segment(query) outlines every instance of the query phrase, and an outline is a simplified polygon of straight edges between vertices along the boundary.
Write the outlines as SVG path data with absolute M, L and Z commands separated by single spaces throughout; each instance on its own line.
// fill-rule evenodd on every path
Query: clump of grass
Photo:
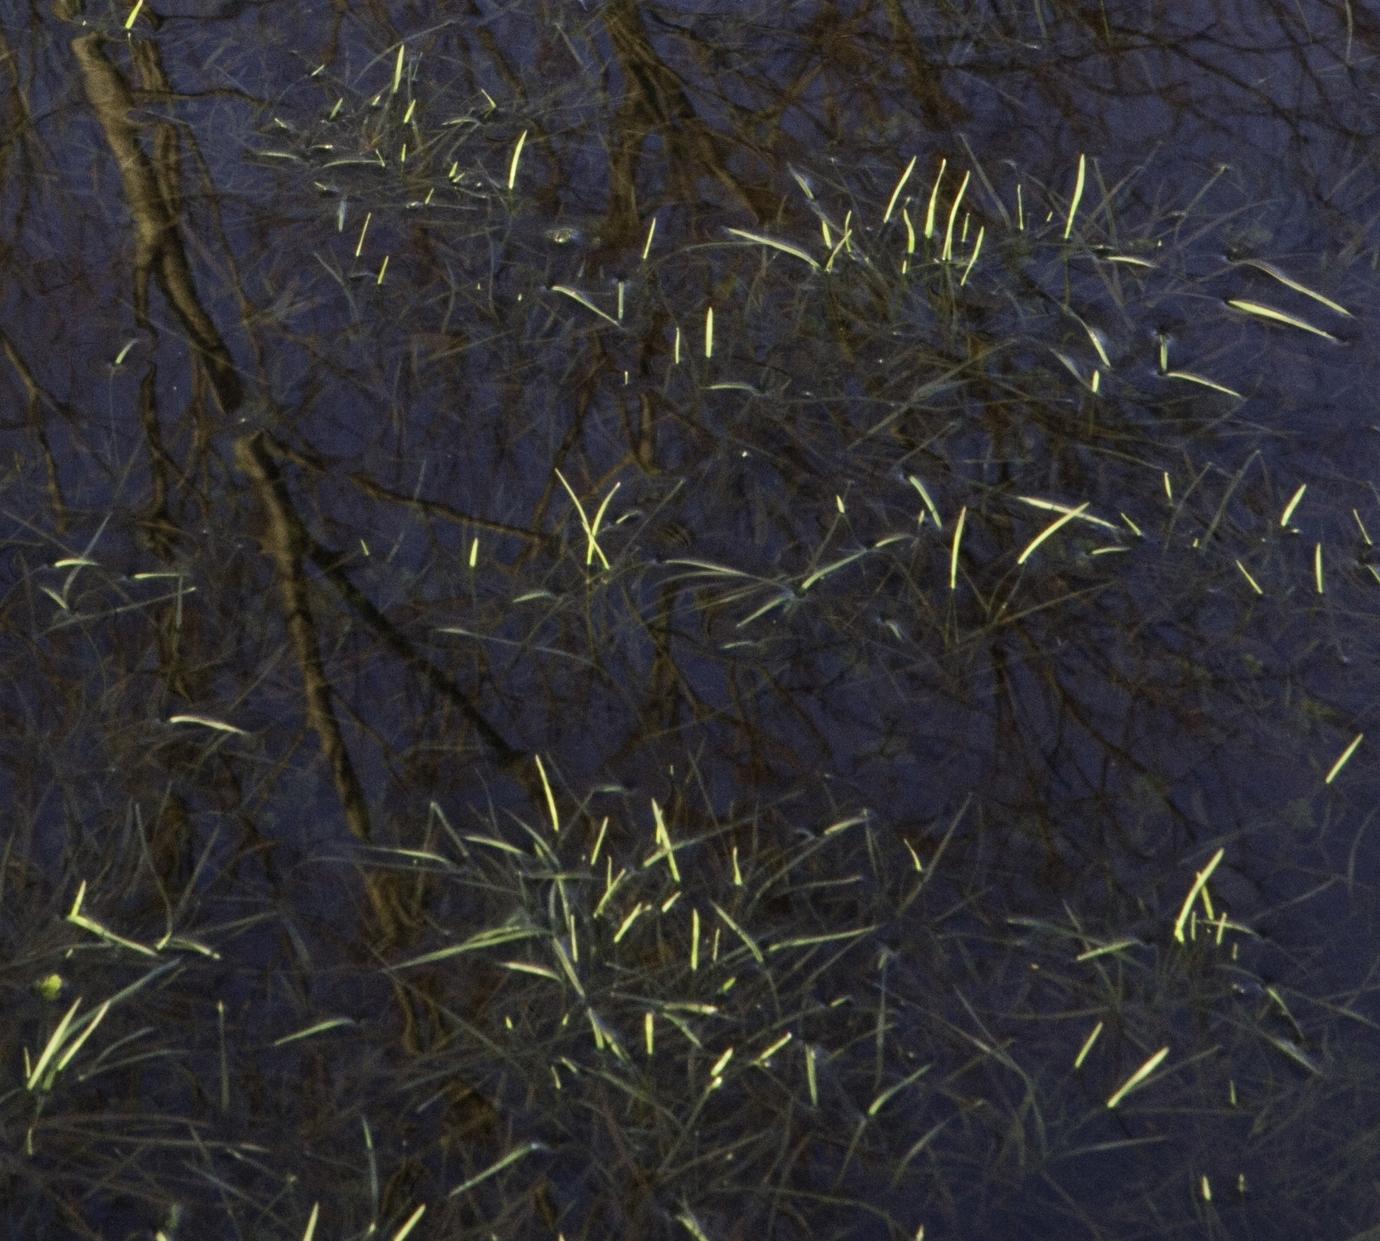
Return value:
M 642 815 L 573 806 L 549 762 L 540 781 L 551 791 L 540 819 L 458 825 L 438 817 L 431 847 L 379 851 L 355 864 L 426 879 L 430 927 L 411 951 L 372 964 L 338 965 L 298 914 L 285 916 L 278 934 L 298 946 L 301 1014 L 293 1019 L 279 985 L 267 1028 L 248 1006 L 248 925 L 220 924 L 154 943 L 98 915 L 99 893 L 90 889 L 66 911 L 62 941 L 12 946 L 9 1013 L 40 1012 L 23 1082 L 6 1095 L 7 1126 L 28 1135 L 5 1175 L 33 1221 L 116 1216 L 218 1229 L 227 1220 L 289 1238 L 319 1226 L 401 1229 L 415 1215 L 458 1234 L 552 1228 L 567 1236 L 719 1234 L 745 1223 L 767 1235 L 913 1235 L 923 1227 L 999 1231 L 1029 1217 L 1131 1231 L 1170 1168 L 1182 1169 L 1184 1195 L 1246 1227 L 1281 1209 L 1265 1187 L 1293 1157 L 1268 1116 L 1287 1109 L 1292 1128 L 1324 1122 L 1338 1091 L 1365 1088 L 1311 1042 L 1330 1005 L 1293 982 L 1260 982 L 1238 953 L 1255 935 L 1220 908 L 1217 876 L 1233 864 L 1221 851 L 1179 881 L 1144 926 L 1092 925 L 1079 917 L 1015 917 L 990 904 L 992 870 L 962 840 L 976 828 L 961 811 L 939 837 L 900 838 L 864 810 L 813 822 L 798 803 L 717 821 L 707 806 L 680 822 L 653 800 Z M 300 1151 L 283 1165 L 264 1126 L 268 1108 L 302 1137 Z M 302 859 L 295 883 L 327 882 L 342 861 Z M 141 1104 L 122 1127 L 111 1128 L 110 1104 L 136 1090 Z M 1171 1139 L 1162 1122 L 1187 1107 L 1196 1121 Z M 366 996 L 392 993 L 403 1003 L 369 1009 Z M 70 1191 L 49 1150 L 72 1167 Z
M 1270 461 L 1246 398 L 1273 389 L 1255 351 L 1341 345 L 1346 311 L 1273 258 L 1202 263 L 1230 224 L 1217 178 L 1174 213 L 1085 157 L 1048 186 L 1001 186 L 974 160 L 782 177 L 778 216 L 701 229 L 688 212 L 639 220 L 639 247 L 602 259 L 571 233 L 556 144 L 529 117 L 474 97 L 450 113 L 399 44 L 363 90 L 327 89 L 324 117 L 279 118 L 258 158 L 288 200 L 289 248 L 264 258 L 266 283 L 294 291 L 249 327 L 275 365 L 256 429 L 235 428 L 236 450 L 168 502 L 213 515 L 185 565 L 167 540 L 78 540 L 25 523 L 8 613 L 30 645 L 13 663 L 26 729 L 61 739 L 35 758 L 1 870 L 9 1085 L 0 1093 L 1 1187 L 23 1229 L 79 1236 L 110 1230 L 216 1235 L 859 1237 L 1306 1232 L 1312 1198 L 1363 1227 L 1370 1138 L 1336 1139 L 1338 1120 L 1374 1110 L 1368 987 L 1326 950 L 1339 906 L 1316 903 L 1316 877 L 1341 888 L 1334 837 L 1366 758 L 1357 702 L 1329 661 L 1367 658 L 1373 572 L 1344 558 L 1375 523 L 1360 483 Z M 1335 1149 L 1341 1171 L 1297 1170 L 1298 1144 Z M 1266 853 L 1255 828 L 1285 818 L 1297 837 Z M 100 510 L 75 494 L 63 514 L 101 533 Z M 271 404 L 309 369 L 293 420 Z M 137 508 L 129 472 L 114 501 Z

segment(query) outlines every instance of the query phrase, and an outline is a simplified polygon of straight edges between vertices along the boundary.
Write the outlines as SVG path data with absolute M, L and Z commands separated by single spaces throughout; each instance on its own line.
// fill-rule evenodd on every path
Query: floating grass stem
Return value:
M 1075 1070 L 1081 1069 L 1084 1062 L 1103 1031 L 1104 1025 L 1103 1021 L 1098 1021 L 1083 1043 L 1074 1060 L 1074 1066 Z
M 1364 737 L 1364 732 L 1357 734 L 1332 765 L 1325 777 L 1324 781 L 1325 785 L 1331 785 L 1358 749 Z
M 1023 565 L 1038 547 L 1065 525 L 1076 518 L 1081 517 L 1089 506 L 1089 502 L 1085 502 L 1076 508 L 1065 513 L 1042 531 L 1030 542 L 1017 558 L 1017 566 Z
M 1247 259 L 1238 261 L 1238 266 L 1250 267 L 1267 275 L 1286 287 L 1317 302 L 1340 316 L 1352 317 L 1351 312 L 1336 302 L 1295 280 L 1274 265 L 1260 260 Z
M 1193 372 L 1176 370 L 1163 372 L 1163 377 L 1191 383 L 1210 389 L 1239 400 L 1244 398 L 1242 393 L 1224 384 Z
M 1336 343 L 1339 339 L 1332 334 L 1280 309 L 1252 300 L 1232 298 L 1227 300 L 1226 304 L 1249 315 L 1274 323 L 1295 328 Z
M 1253 591 L 1258 596 L 1263 596 L 1264 592 L 1254 577 L 1238 558 L 1234 563 Z
M 1160 1049 L 1143 1064 L 1108 1098 L 1105 1106 L 1109 1109 L 1115 1109 L 1125 1097 L 1144 1083 L 1169 1053 L 1170 1048 L 1166 1046 Z
M 766 246 L 796 258 L 805 263 L 813 269 L 818 270 L 820 264 L 803 249 L 788 242 L 750 231 L 730 227 L 725 230 L 729 234 L 757 244 Z
M 577 302 L 615 327 L 620 326 L 618 320 L 595 305 L 587 296 L 575 289 L 565 285 L 551 285 L 551 291 L 563 294 Z
M 534 1152 L 546 1149 L 543 1143 L 533 1140 L 518 1146 L 476 1175 L 456 1186 L 449 1192 L 448 1197 L 452 1198 L 468 1191 L 504 1169 Z
M 1074 191 L 1070 204 L 1062 237 L 1066 242 L 1070 238 L 1075 218 L 1084 192 L 1086 180 L 1086 154 L 1080 154 Z

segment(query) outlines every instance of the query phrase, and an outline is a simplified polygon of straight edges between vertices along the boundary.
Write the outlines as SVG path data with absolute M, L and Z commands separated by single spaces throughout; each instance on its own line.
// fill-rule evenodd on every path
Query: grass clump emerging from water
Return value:
M 1318 893 L 1369 889 L 1337 852 L 1366 755 L 1355 708 L 1330 663 L 1371 660 L 1370 496 L 1318 446 L 1277 465 L 1251 405 L 1312 348 L 1345 348 L 1346 312 L 1274 258 L 1239 254 L 1220 176 L 1175 210 L 1081 159 L 1048 187 L 999 188 L 976 160 L 795 170 L 766 192 L 774 211 L 713 223 L 674 207 L 635 221 L 570 219 L 554 134 L 486 100 L 432 112 L 398 47 L 389 78 L 307 120 L 266 122 L 297 145 L 257 151 L 288 241 L 256 273 L 276 297 L 253 337 L 275 364 L 255 433 L 238 424 L 197 548 L 178 569 L 107 565 L 97 505 L 81 548 L 18 521 L 10 610 L 21 633 L 27 734 L 64 739 L 39 753 L 4 856 L 3 1042 L 16 1049 L 0 1101 L 0 1197 L 34 1236 L 158 1230 L 192 1236 L 812 1237 L 1269 1235 L 1308 1230 L 1316 1200 L 1351 1222 L 1366 1218 L 1373 1136 L 1338 1124 L 1374 1111 L 1367 963 L 1341 962 Z M 300 332 L 312 354 L 290 419 L 270 399 L 299 360 Z M 1300 1169 L 1297 1150 L 1313 1141 L 1338 1159 Z

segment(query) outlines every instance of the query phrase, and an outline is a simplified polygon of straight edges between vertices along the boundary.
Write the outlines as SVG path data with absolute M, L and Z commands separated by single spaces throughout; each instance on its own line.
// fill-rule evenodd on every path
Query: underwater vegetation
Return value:
M 1371 480 L 1376 176 L 1364 158 L 1367 16 L 1329 3 L 1306 41 L 1283 9 L 1240 32 L 1198 142 L 1107 140 L 1138 92 L 1097 76 L 1129 62 L 1169 101 L 1181 53 L 1215 84 L 1216 36 L 1105 7 L 1102 23 L 1049 0 L 1014 16 L 991 6 L 791 6 L 788 13 L 611 1 L 420 14 L 409 5 L 227 6 L 189 19 L 147 4 L 63 6 L 18 30 L 0 230 L 15 276 L 0 305 L 6 444 L 0 768 L 10 825 L 0 842 L 0 1195 L 14 1237 L 926 1238 L 1366 1235 L 1376 1213 L 1373 770 L 1377 500 Z M 1297 45 L 1333 54 L 1335 101 L 1260 109 L 1254 50 Z M 1300 202 L 1298 159 L 1327 192 Z M 1270 118 L 1308 142 L 1257 135 Z

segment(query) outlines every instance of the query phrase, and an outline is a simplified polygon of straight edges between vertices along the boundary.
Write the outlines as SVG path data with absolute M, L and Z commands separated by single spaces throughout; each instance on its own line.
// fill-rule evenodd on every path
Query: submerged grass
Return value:
M 15 569 L 7 583 L 17 744 L 38 748 L 0 862 L 0 1041 L 11 1050 L 0 1095 L 0 1194 L 18 1236 L 846 1238 L 1305 1236 L 1318 1212 L 1358 1229 L 1373 1211 L 1374 964 L 1337 950 L 1347 912 L 1374 906 L 1364 821 L 1341 863 L 1336 839 L 1365 802 L 1364 733 L 1346 671 L 1373 661 L 1372 497 L 1319 450 L 1276 463 L 1246 398 L 1274 390 L 1261 351 L 1344 346 L 1348 311 L 1275 260 L 1214 257 L 1232 222 L 1211 182 L 1173 210 L 1084 155 L 1046 188 L 899 152 L 890 166 L 795 170 L 773 190 L 776 218 L 700 231 L 675 210 L 640 221 L 633 251 L 545 210 L 535 188 L 561 172 L 545 127 L 484 97 L 453 109 L 400 42 L 360 91 L 323 81 L 320 114 L 268 115 L 255 166 L 291 208 L 263 278 L 336 309 L 342 380 L 239 439 L 196 554 L 174 574 L 105 535 L 138 491 L 126 475 L 84 540 L 27 519 L 31 484 L 5 481 Z M 385 413 L 367 443 L 331 406 L 363 392 Z M 258 327 L 267 357 L 299 332 L 287 309 Z M 1329 314 L 1336 334 L 1253 293 L 1260 286 Z
M 1223 914 L 1212 874 L 1232 862 L 1225 847 L 1178 881 L 1182 906 L 1162 906 L 1137 927 L 1007 916 L 991 904 L 991 880 L 956 842 L 980 827 L 956 817 L 943 841 L 904 840 L 865 813 L 814 821 L 795 804 L 674 834 L 654 801 L 640 814 L 594 816 L 559 794 L 559 773 L 550 770 L 548 819 L 439 828 L 429 847 L 300 862 L 293 885 L 312 884 L 341 864 L 416 877 L 431 893 L 417 950 L 344 968 L 316 961 L 295 913 L 272 936 L 297 941 L 299 999 L 256 969 L 239 947 L 249 925 L 203 924 L 182 892 L 179 934 L 150 943 L 140 918 L 81 913 L 113 898 L 89 887 L 57 932 L 14 878 L 5 887 L 9 924 L 43 934 L 7 946 L 6 1012 L 27 1031 L 26 1076 L 3 1096 L 6 1129 L 18 1139 L 1 1169 L 22 1230 L 55 1232 L 119 1201 L 132 1221 L 174 1214 L 196 1235 L 312 1236 L 315 1229 L 400 1236 L 421 1223 L 451 1235 L 673 1236 L 689 1219 L 705 1236 L 917 1236 L 925 1227 L 991 1235 L 1046 1219 L 1123 1236 L 1145 1235 L 1142 1205 L 1178 1174 L 1182 1193 L 1248 1227 L 1278 1216 L 1298 1134 L 1327 1127 L 1338 1096 L 1374 1087 L 1318 1035 L 1365 1019 L 1347 1000 L 1264 982 L 1238 961 L 1255 933 Z M 404 1024 L 361 999 L 380 984 L 407 998 Z M 142 841 L 128 832 L 106 854 L 116 868 Z M 296 1158 L 280 1147 L 282 1125 L 302 1136 Z M 1148 888 L 1134 895 L 1153 912 L 1160 898 Z M 1111 1159 L 1117 1172 L 1105 1183 L 1093 1169 Z

